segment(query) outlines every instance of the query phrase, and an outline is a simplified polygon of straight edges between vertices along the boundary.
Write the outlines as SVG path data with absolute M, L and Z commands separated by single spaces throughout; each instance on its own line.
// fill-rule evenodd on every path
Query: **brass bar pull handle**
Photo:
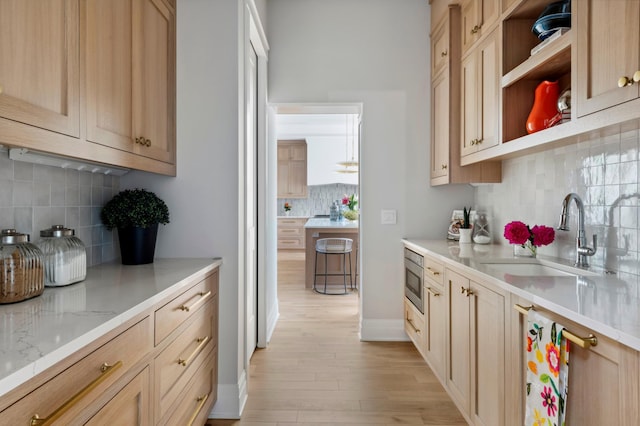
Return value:
M 597 346 L 597 337 L 591 333 L 586 337 L 581 337 L 577 335 L 566 329 L 562 330 L 563 337 L 579 346 L 584 349 L 587 349 L 592 346 Z M 524 315 L 528 315 L 528 311 L 534 307 L 532 306 L 525 307 L 515 303 L 514 307 L 517 311 Z
M 429 267 L 426 268 L 426 269 L 431 275 L 435 276 L 439 276 L 440 274 L 440 272 L 439 271 L 435 271 Z M 446 169 L 446 167 L 447 166 L 443 165 L 443 169 Z
M 409 324 L 416 334 L 420 334 L 421 333 L 420 329 L 419 329 L 413 324 L 413 320 L 409 318 L 406 318 L 406 322 Z
M 430 287 L 426 287 L 428 292 L 434 296 L 435 297 L 441 296 L 440 295 L 440 293 L 434 290 Z
M 187 306 L 188 305 L 182 305 L 177 309 L 188 312 L 194 309 L 203 302 L 211 295 L 211 290 L 206 293 L 201 292 L 197 294 L 201 297 L 198 300 L 191 305 Z
M 562 332 L 563 336 L 568 340 L 576 344 L 582 348 L 587 349 L 592 346 L 597 346 L 597 337 L 592 334 L 586 337 L 581 337 L 573 333 L 566 329 L 563 329 Z
M 474 34 L 478 33 L 481 28 L 481 26 L 480 25 L 476 25 L 471 29 L 470 33 L 473 34 Z
M 195 350 L 193 351 L 187 359 L 178 358 L 177 363 L 185 367 L 186 367 L 207 343 L 209 339 L 209 337 L 207 336 L 203 338 L 198 338 L 195 340 L 199 343 Z
M 107 379 L 117 370 L 123 365 L 122 361 L 119 361 L 112 365 L 105 363 L 100 367 L 101 375 L 99 376 L 56 409 L 55 411 L 45 418 L 40 418 L 38 414 L 34 414 L 31 419 L 30 426 L 44 426 L 52 424 L 94 389 Z
M 514 307 L 517 311 L 523 315 L 528 315 L 528 311 L 532 309 L 533 307 L 532 305 L 530 306 L 525 307 L 519 304 L 515 304 Z
M 202 409 L 209 397 L 209 394 L 205 394 L 205 395 L 197 397 L 195 401 L 199 403 L 196 409 L 190 418 L 187 424 L 188 426 L 192 426 L 197 416 Z

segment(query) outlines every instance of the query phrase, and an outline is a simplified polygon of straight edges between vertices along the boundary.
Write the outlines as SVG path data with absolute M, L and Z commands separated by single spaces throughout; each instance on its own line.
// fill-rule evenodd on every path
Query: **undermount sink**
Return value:
M 590 276 L 599 275 L 591 271 L 537 259 L 491 259 L 480 262 L 487 268 L 488 272 L 492 272 L 500 274 L 507 274 L 515 276 L 582 276 L 586 275 Z

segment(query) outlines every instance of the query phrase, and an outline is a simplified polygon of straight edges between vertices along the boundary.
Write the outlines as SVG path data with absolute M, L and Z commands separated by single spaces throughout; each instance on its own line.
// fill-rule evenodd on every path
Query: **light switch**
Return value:
M 395 225 L 397 222 L 397 211 L 395 210 L 381 210 L 381 224 L 386 225 Z

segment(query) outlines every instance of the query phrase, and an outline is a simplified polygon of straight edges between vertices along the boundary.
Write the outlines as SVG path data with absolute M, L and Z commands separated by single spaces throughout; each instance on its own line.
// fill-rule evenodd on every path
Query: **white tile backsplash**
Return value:
M 498 184 L 481 185 L 476 188 L 475 195 L 476 205 L 491 212 L 492 219 L 493 241 L 500 244 L 509 244 L 503 236 L 504 226 L 510 221 L 519 220 L 530 225 L 541 224 L 557 227 L 562 201 L 569 192 L 576 192 L 581 198 L 585 206 L 585 222 L 589 244 L 593 233 L 598 235 L 598 253 L 589 260 L 591 264 L 609 269 L 637 273 L 640 269 L 639 225 L 640 217 L 640 137 L 638 129 L 591 140 L 543 152 L 503 161 L 503 182 Z M 570 208 L 571 220 L 571 232 L 556 231 L 556 241 L 551 245 L 539 248 L 539 253 L 570 259 L 575 258 L 575 237 L 577 225 L 577 208 L 573 203 Z
M 30 234 L 32 241 L 38 241 L 40 230 L 48 228 L 57 223 L 76 230 L 76 235 L 83 241 L 87 248 L 87 257 L 89 266 L 113 260 L 120 256 L 115 251 L 117 237 L 115 232 L 107 231 L 100 221 L 100 213 L 102 206 L 118 192 L 120 183 L 118 177 L 101 175 L 15 161 L 9 159 L 7 149 L 0 147 L 0 229 L 14 228 L 20 232 Z

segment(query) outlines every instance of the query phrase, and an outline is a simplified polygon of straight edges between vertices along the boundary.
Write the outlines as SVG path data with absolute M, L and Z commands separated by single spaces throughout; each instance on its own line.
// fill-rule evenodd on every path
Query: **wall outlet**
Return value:
M 395 225 L 397 222 L 397 211 L 395 210 L 383 210 L 385 209 L 381 210 L 381 224 L 384 225 Z

